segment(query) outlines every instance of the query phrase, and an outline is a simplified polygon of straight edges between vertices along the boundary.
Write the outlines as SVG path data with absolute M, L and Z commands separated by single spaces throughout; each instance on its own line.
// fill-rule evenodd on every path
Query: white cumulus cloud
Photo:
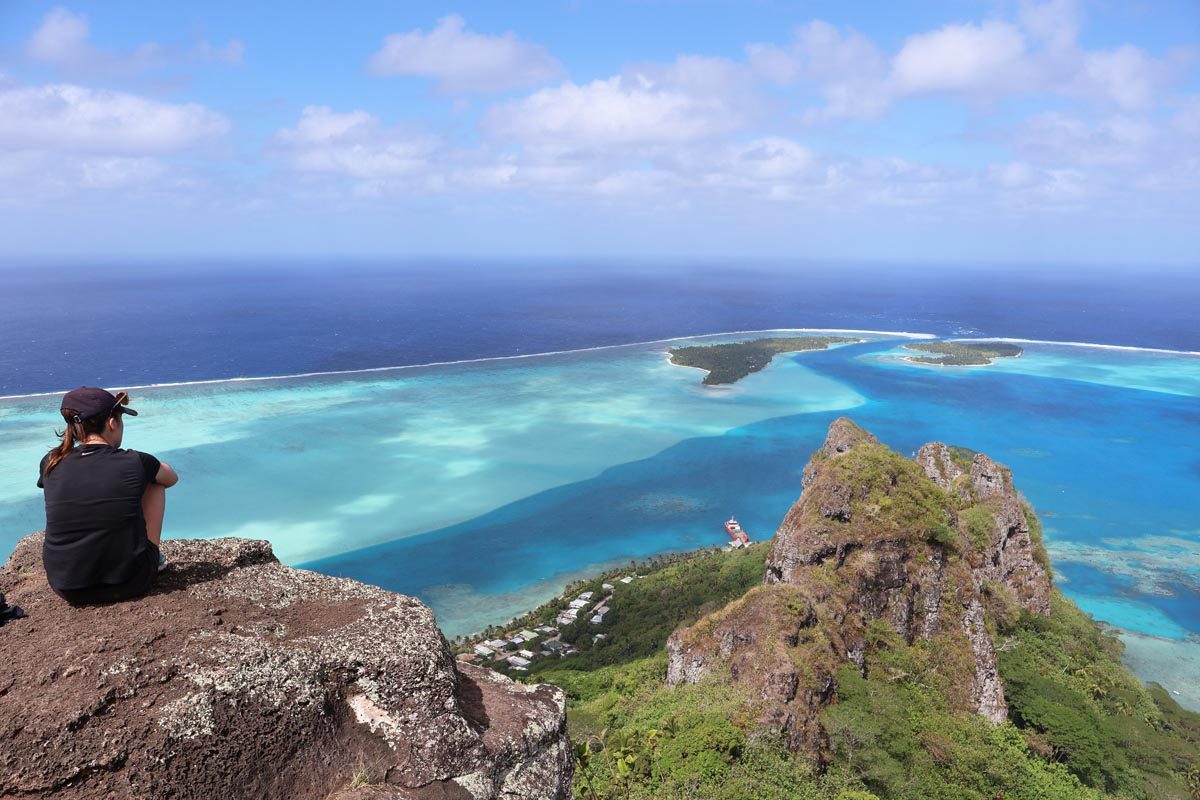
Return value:
M 1040 42 L 1052 50 L 1064 50 L 1074 47 L 1081 25 L 1081 11 L 1078 0 L 1050 0 L 1040 3 L 1029 0 L 1021 0 L 1018 16 L 1019 25 L 1031 38 Z
M 984 173 L 985 186 L 994 190 L 994 202 L 1001 207 L 1013 211 L 1066 211 L 1080 207 L 1097 188 L 1090 184 L 1087 173 L 1077 169 L 1036 167 L 1022 161 L 1015 161 L 990 165 Z
M 1025 39 L 1016 26 L 1000 21 L 988 21 L 981 24 L 948 25 L 934 31 L 908 37 L 893 61 L 892 77 L 899 91 L 907 93 L 935 91 L 981 91 L 987 93 L 1006 90 L 1025 83 L 1027 70 Z
M 502 139 L 561 149 L 597 149 L 666 144 L 697 140 L 730 133 L 743 125 L 742 115 L 731 98 L 721 93 L 658 80 L 642 71 L 625 76 L 617 76 L 580 85 L 569 81 L 557 87 L 542 89 L 520 100 L 494 106 L 484 116 L 483 127 L 488 134 Z M 685 67 L 689 77 L 696 64 Z
M 1078 41 L 1083 18 L 1077 0 L 1021 1 L 1015 18 L 949 24 L 909 35 L 891 55 L 860 33 L 817 20 L 798 27 L 786 44 L 754 43 L 746 47 L 746 66 L 761 81 L 813 92 L 822 99 L 819 105 L 808 104 L 808 96 L 801 95 L 801 120 L 811 123 L 843 119 L 876 120 L 909 96 L 945 92 L 974 104 L 987 104 L 1008 96 L 1052 96 L 1093 100 L 1098 107 L 1129 112 L 1150 109 L 1187 70 L 1191 51 L 1177 50 L 1158 58 L 1130 44 L 1102 50 L 1085 50 Z
M 1158 135 L 1156 127 L 1145 119 L 1125 116 L 1110 117 L 1094 123 L 1060 112 L 1043 112 L 1025 121 L 1012 137 L 1012 147 L 1027 159 L 1047 164 L 1080 166 L 1095 165 L 1133 165 L 1148 157 Z
M 0 150 L 0 203 L 28 208 L 31 202 L 74 202 L 88 196 L 103 203 L 140 197 L 153 197 L 161 200 L 191 202 L 199 197 L 207 184 L 203 176 L 158 157 L 140 156 L 93 155 L 36 150 Z
M 90 24 L 87 17 L 60 6 L 49 11 L 27 41 L 25 53 L 30 60 L 49 65 L 70 76 L 119 78 L 132 76 L 145 71 L 183 63 L 212 62 L 228 64 L 241 64 L 245 47 L 239 40 L 231 40 L 220 47 L 202 39 L 189 46 L 169 47 L 153 42 L 144 42 L 133 48 L 124 50 L 99 48 L 92 45 Z
M 1131 110 L 1145 109 L 1152 105 L 1155 96 L 1168 77 L 1169 67 L 1165 64 L 1157 61 L 1138 48 L 1128 44 L 1112 50 L 1091 52 L 1083 55 L 1076 86 L 1085 93 L 1105 98 L 1122 109 Z
M 46 14 L 41 25 L 31 36 L 27 46 L 27 55 L 37 61 L 54 64 L 63 64 L 75 61 L 89 48 L 90 29 L 86 18 L 81 15 L 77 15 L 62 7 L 56 7 Z
M 811 121 L 840 118 L 871 119 L 878 117 L 890 106 L 891 100 L 886 83 L 888 64 L 882 50 L 864 36 L 852 31 L 843 33 L 825 21 L 815 20 L 797 29 L 791 42 L 782 47 L 770 44 L 758 43 L 747 46 L 748 63 L 753 72 L 765 80 L 784 85 L 807 84 L 817 86 L 825 101 L 824 108 L 810 110 L 805 117 Z
M 896 93 L 957 92 L 974 100 L 990 100 L 1012 94 L 1084 97 L 1107 107 L 1136 112 L 1150 108 L 1186 70 L 1187 53 L 1174 51 L 1159 59 L 1130 43 L 1106 50 L 1086 50 L 1077 41 L 1081 21 L 1078 5 L 1072 0 L 1051 0 L 1045 3 L 1022 2 L 1017 24 L 993 19 L 979 24 L 956 24 L 908 37 L 894 59 L 890 79 Z
M 511 32 L 496 36 L 467 31 L 465 21 L 460 15 L 449 15 L 439 20 L 435 28 L 428 32 L 420 29 L 387 35 L 381 49 L 371 57 L 368 67 L 375 74 L 389 76 L 417 76 L 435 79 L 442 90 L 448 93 L 488 93 L 508 91 L 554 80 L 563 74 L 562 66 L 544 47 L 522 42 Z
M 309 106 L 304 108 L 295 127 L 279 131 L 275 137 L 275 150 L 284 156 L 292 168 L 302 172 L 325 173 L 363 180 L 392 180 L 423 175 L 431 165 L 431 159 L 440 145 L 434 137 L 414 132 L 399 126 L 390 128 L 384 126 L 380 119 L 364 111 L 337 112 L 327 106 Z
M 664 152 L 657 162 L 665 169 L 673 173 L 676 184 L 695 190 L 744 192 L 772 199 L 789 199 L 824 185 L 828 179 L 830 162 L 796 140 L 778 136 L 764 136 L 742 143 L 702 143 L 688 148 Z
M 224 116 L 202 105 L 191 103 L 180 104 L 160 102 L 121 92 L 92 89 L 70 84 L 53 84 L 36 87 L 0 87 L 0 144 L 11 149 L 53 150 L 95 154 L 144 155 L 171 153 L 219 141 L 232 127 Z

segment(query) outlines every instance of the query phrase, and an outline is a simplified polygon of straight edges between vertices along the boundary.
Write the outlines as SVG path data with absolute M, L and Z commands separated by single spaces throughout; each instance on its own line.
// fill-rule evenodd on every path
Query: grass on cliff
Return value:
M 949 511 L 957 502 L 926 477 L 918 464 L 878 443 L 860 443 L 849 451 L 829 460 L 825 467 L 829 472 L 828 477 L 814 484 L 806 491 L 821 492 L 849 486 L 856 489 L 849 498 L 851 531 L 856 541 L 870 536 L 929 539 L 945 544 L 953 544 L 952 519 Z M 817 515 L 819 507 L 837 504 L 817 498 L 818 502 L 811 504 L 812 514 Z M 827 520 L 815 517 L 812 521 L 817 527 L 829 525 Z M 814 458 L 829 458 L 818 453 Z
M 1048 576 L 1053 576 L 1053 570 L 1051 562 L 1044 540 L 1043 527 L 1032 506 L 1028 502 L 1022 501 L 1022 509 L 1030 531 L 1030 535 L 1034 550 L 1033 554 L 1034 560 L 1044 568 Z
M 703 369 L 709 371 L 702 382 L 706 385 L 716 385 L 731 384 L 750 374 L 766 367 L 777 354 L 827 348 L 829 344 L 860 341 L 843 337 L 779 337 L 724 344 L 689 346 L 669 350 L 671 362 L 675 364 Z

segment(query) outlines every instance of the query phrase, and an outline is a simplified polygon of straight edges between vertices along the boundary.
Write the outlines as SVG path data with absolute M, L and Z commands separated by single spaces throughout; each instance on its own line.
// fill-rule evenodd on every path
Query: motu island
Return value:
M 751 373 L 759 371 L 766 367 L 777 354 L 809 350 L 824 349 L 832 344 L 860 341 L 856 339 L 841 337 L 777 337 L 740 342 L 710 345 L 702 345 L 674 348 L 669 351 L 671 364 L 708 370 L 703 383 L 710 386 L 732 384 Z
M 931 364 L 947 366 L 978 366 L 991 364 L 994 358 L 1003 358 L 1020 357 L 1024 350 L 1016 345 L 1000 342 L 966 342 L 939 341 L 904 344 L 906 349 L 935 354 L 934 356 L 915 356 L 907 359 L 915 363 Z

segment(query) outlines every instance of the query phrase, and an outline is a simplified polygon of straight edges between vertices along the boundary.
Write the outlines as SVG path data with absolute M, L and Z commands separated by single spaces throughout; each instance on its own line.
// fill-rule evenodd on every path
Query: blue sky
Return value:
M 1200 6 L 1194 0 L 1002 2 L 591 2 L 369 3 L 298 10 L 294 3 L 3 3 L 0 7 L 0 233 L 11 258 L 330 256 L 553 258 L 788 258 L 899 261 L 1197 266 L 1200 245 Z

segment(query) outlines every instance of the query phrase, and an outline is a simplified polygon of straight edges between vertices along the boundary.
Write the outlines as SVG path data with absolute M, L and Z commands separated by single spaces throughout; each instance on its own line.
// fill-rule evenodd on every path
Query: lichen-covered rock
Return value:
M 959 511 L 960 525 L 972 545 L 971 554 L 976 579 L 981 586 L 987 583 L 1002 586 L 1011 591 L 1020 605 L 1034 613 L 1049 614 L 1051 584 L 1046 556 L 1035 536 L 1036 516 L 1014 488 L 1010 471 L 984 454 L 949 448 L 941 443 L 925 444 L 917 453 L 917 462 L 928 477 L 966 506 Z
M 0 590 L 25 609 L 28 617 L 0 628 L 0 648 L 8 668 L 0 678 L 0 798 L 275 798 L 323 800 L 331 795 L 408 798 L 568 798 L 574 762 L 566 732 L 564 695 L 555 686 L 523 686 L 488 670 L 455 663 L 431 611 L 415 598 L 278 564 L 266 542 L 237 539 L 165 542 L 169 566 L 147 598 L 104 606 L 72 608 L 48 588 L 40 560 L 41 535 L 22 540 L 0 573 Z
M 873 625 L 884 624 L 907 642 L 936 639 L 964 658 L 940 667 L 955 677 L 953 704 L 974 710 L 994 722 L 1004 721 L 1007 711 L 988 624 L 991 606 L 1008 604 L 1041 614 L 1049 613 L 1050 579 L 1033 530 L 1036 520 L 1014 489 L 1009 471 L 983 455 L 936 443 L 924 446 L 914 462 L 891 451 L 844 417 L 832 423 L 826 440 L 803 471 L 803 494 L 787 513 L 775 536 L 763 585 L 688 628 L 675 631 L 668 641 L 668 683 L 697 682 L 720 664 L 757 695 L 762 725 L 782 733 L 790 746 L 820 759 L 825 743 L 818 712 L 836 696 L 836 672 L 850 665 L 868 672 L 867 643 Z

